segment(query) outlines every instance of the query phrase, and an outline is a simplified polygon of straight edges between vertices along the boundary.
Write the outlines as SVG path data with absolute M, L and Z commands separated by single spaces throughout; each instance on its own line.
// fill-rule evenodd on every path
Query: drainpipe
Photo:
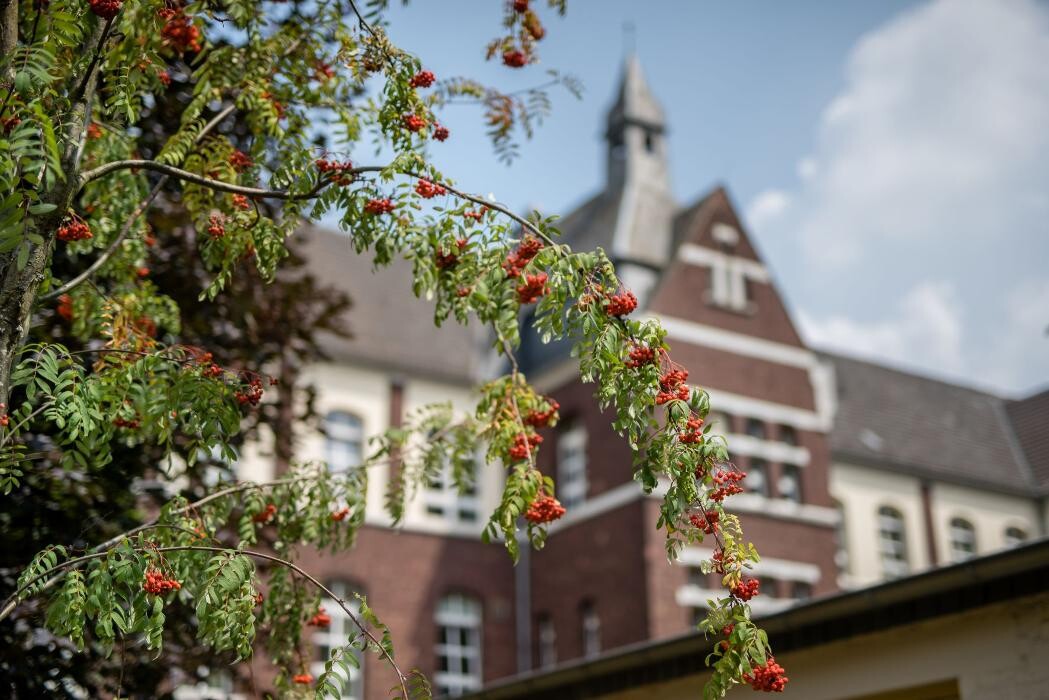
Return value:
M 515 586 L 515 605 L 517 670 L 520 675 L 532 669 L 532 653 L 531 630 L 532 612 L 531 589 L 531 544 L 526 536 L 518 538 L 519 548 L 519 560 L 514 568 Z

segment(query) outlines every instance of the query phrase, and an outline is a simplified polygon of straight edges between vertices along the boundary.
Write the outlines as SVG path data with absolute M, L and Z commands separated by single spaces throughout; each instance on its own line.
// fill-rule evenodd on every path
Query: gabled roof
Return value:
M 1036 481 L 1045 489 L 1049 489 L 1049 389 L 1024 399 L 1006 403 L 1006 411 L 1012 423 L 1014 432 L 1023 451 Z
M 397 260 L 389 266 L 374 269 L 371 255 L 356 255 L 349 236 L 335 230 L 306 226 L 295 234 L 302 244 L 301 253 L 309 262 L 310 270 L 321 283 L 333 286 L 347 293 L 354 305 L 346 314 L 346 324 L 352 336 L 348 338 L 326 336 L 321 338 L 321 346 L 333 360 L 355 362 L 390 370 L 471 384 L 479 379 L 486 345 L 480 326 L 463 327 L 451 319 L 438 329 L 434 325 L 434 306 L 432 302 L 415 297 L 412 291 L 412 264 L 405 260 Z
M 830 438 L 832 453 L 837 459 L 897 470 L 934 479 L 975 485 L 1000 491 L 1030 495 L 1038 488 L 1009 421 L 1006 400 L 985 392 L 917 375 L 880 365 L 839 355 L 825 354 L 824 358 L 832 363 L 835 370 L 837 393 L 837 410 Z

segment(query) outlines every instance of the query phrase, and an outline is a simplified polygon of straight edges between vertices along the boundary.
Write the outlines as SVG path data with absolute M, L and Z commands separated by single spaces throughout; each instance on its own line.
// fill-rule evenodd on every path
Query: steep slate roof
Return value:
M 1006 409 L 1018 440 L 1022 448 L 1035 478 L 1043 488 L 1049 490 L 1049 389 L 1022 400 L 1007 402 Z
M 408 261 L 399 260 L 387 267 L 373 270 L 372 256 L 355 254 L 348 236 L 337 231 L 315 227 L 303 227 L 296 235 L 302 243 L 302 254 L 309 262 L 310 269 L 320 282 L 337 287 L 349 295 L 354 306 L 346 313 L 346 323 L 351 333 L 351 338 L 323 337 L 321 345 L 333 360 L 356 362 L 406 373 L 430 375 L 437 378 L 472 384 L 479 379 L 486 345 L 480 326 L 463 327 L 451 319 L 438 329 L 434 326 L 432 302 L 414 297 L 412 290 L 412 266 Z
M 843 356 L 823 354 L 835 367 L 838 408 L 830 438 L 832 452 L 835 457 L 946 481 L 973 484 L 1010 492 L 1031 495 L 1038 489 L 1006 413 L 1007 401 L 991 394 Z

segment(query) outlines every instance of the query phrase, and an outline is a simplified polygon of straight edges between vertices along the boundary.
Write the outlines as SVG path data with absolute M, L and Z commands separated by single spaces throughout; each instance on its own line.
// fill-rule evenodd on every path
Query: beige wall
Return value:
M 388 428 L 391 408 L 391 375 L 383 371 L 343 364 L 319 363 L 306 368 L 302 381 L 312 383 L 317 389 L 316 410 L 321 417 L 329 411 L 342 410 L 356 414 L 362 419 L 366 440 L 378 435 Z M 426 513 L 422 500 L 417 497 L 409 504 L 404 525 L 406 529 L 465 535 L 475 538 L 479 535 L 487 516 L 498 505 L 503 482 L 503 470 L 495 464 L 479 470 L 479 521 L 469 525 L 448 522 Z M 463 386 L 402 375 L 397 376 L 404 387 L 403 410 L 406 415 L 428 404 L 451 402 L 455 411 L 461 414 L 471 411 L 476 397 L 472 390 Z M 253 443 L 246 446 L 237 467 L 238 479 L 264 482 L 273 478 L 273 462 L 268 453 L 269 440 L 263 439 L 263 444 Z M 388 467 L 380 465 L 369 468 L 367 520 L 374 524 L 389 524 L 382 500 L 388 484 Z M 299 436 L 296 457 L 298 461 L 325 460 L 325 439 L 318 431 Z M 365 454 L 371 451 L 366 441 Z
M 960 700 L 1045 700 L 1049 683 L 1049 593 L 960 614 L 775 656 L 786 669 L 790 680 L 784 693 L 776 697 L 810 700 L 839 700 L 913 688 L 942 681 L 957 680 Z M 671 682 L 634 688 L 601 696 L 605 700 L 693 700 L 700 697 L 706 674 L 698 674 Z M 749 688 L 735 691 L 741 697 L 749 697 Z M 913 697 L 905 692 L 898 697 Z
M 954 518 L 964 518 L 975 526 L 977 554 L 985 554 L 1005 548 L 1005 530 L 1010 527 L 1019 527 L 1032 539 L 1039 537 L 1038 511 L 1036 500 L 997 494 L 966 487 L 937 483 L 931 487 L 932 510 L 939 561 L 946 563 L 952 562 L 949 523 Z
M 880 556 L 879 543 L 878 509 L 883 506 L 892 506 L 901 512 L 905 522 L 908 558 L 912 573 L 929 568 L 925 535 L 920 482 L 915 478 L 888 472 L 834 462 L 830 474 L 830 490 L 832 497 L 842 505 L 844 512 L 844 530 L 846 547 L 848 554 L 848 566 L 841 584 L 848 587 L 866 586 L 883 580 L 884 576 Z
M 840 584 L 848 588 L 874 584 L 884 579 L 880 558 L 877 515 L 880 506 L 889 505 L 898 509 L 905 518 L 909 562 L 913 573 L 929 568 L 927 530 L 921 492 L 921 480 L 912 476 L 834 461 L 830 476 L 831 496 L 843 505 L 845 513 L 845 534 L 848 553 L 848 569 Z M 1041 537 L 1037 499 L 991 493 L 982 489 L 936 482 L 930 485 L 930 500 L 938 564 L 952 563 L 949 521 L 959 516 L 974 524 L 978 556 L 1005 548 L 1005 532 L 1007 527 L 1019 527 L 1032 539 Z

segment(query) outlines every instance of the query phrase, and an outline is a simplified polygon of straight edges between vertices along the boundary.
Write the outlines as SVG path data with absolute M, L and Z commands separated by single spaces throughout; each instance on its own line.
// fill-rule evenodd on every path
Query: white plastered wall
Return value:
M 975 530 L 977 555 L 987 554 L 1005 547 L 1005 530 L 1010 527 L 1018 527 L 1032 539 L 1039 537 L 1038 512 L 1034 499 L 991 493 L 984 490 L 970 487 L 936 483 L 931 488 L 932 513 L 939 561 L 949 564 L 952 560 L 950 537 L 950 521 L 954 518 L 963 518 L 973 524 Z
M 848 556 L 848 567 L 846 581 L 850 587 L 869 585 L 883 580 L 884 574 L 880 557 L 878 511 L 881 506 L 890 506 L 897 509 L 903 515 L 906 531 L 908 559 L 912 573 L 928 568 L 927 541 L 925 534 L 920 482 L 914 477 L 834 461 L 830 471 L 830 491 L 833 498 L 843 505 L 845 543 Z

